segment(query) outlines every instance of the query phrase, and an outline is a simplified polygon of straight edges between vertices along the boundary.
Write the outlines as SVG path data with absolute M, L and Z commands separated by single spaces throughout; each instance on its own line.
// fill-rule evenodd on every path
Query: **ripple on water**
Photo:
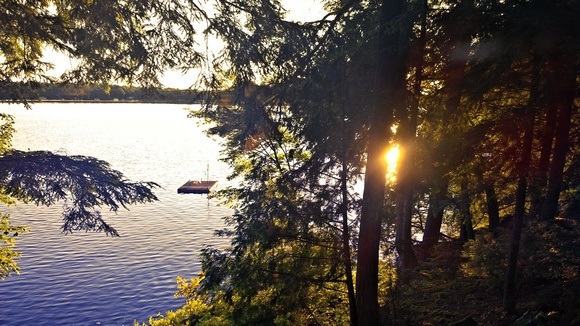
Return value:
M 60 214 L 62 207 L 58 205 L 49 208 L 24 205 L 0 209 L 11 214 L 13 223 L 30 226 L 31 232 L 20 237 L 18 247 L 23 256 L 20 261 L 21 275 L 12 276 L 0 283 L 0 325 L 132 325 L 134 321 L 146 321 L 148 317 L 183 305 L 183 299 L 176 299 L 173 295 L 176 291 L 176 276 L 193 277 L 200 271 L 199 250 L 208 244 L 227 246 L 227 240 L 212 237 L 214 230 L 223 228 L 221 217 L 231 213 L 229 209 L 218 206 L 215 200 L 208 200 L 206 196 L 178 195 L 175 190 L 188 179 L 205 177 L 207 163 L 210 163 L 210 175 L 219 181 L 218 185 L 223 187 L 228 168 L 218 161 L 220 147 L 217 142 L 205 136 L 195 120 L 186 118 L 186 113 L 180 105 L 104 104 L 42 104 L 29 111 L 16 107 L 0 106 L 0 112 L 9 112 L 16 116 L 15 148 L 29 148 L 33 150 L 62 150 L 69 154 L 94 156 L 105 160 L 134 180 L 152 180 L 165 187 L 156 191 L 160 201 L 151 204 L 134 206 L 130 211 L 102 212 L 108 222 L 120 232 L 120 239 L 92 233 L 61 234 Z

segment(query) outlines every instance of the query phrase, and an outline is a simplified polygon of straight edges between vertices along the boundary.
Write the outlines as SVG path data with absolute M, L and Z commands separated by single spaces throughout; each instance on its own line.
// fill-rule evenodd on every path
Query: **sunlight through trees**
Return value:
M 157 1 L 147 2 L 106 0 L 107 8 L 73 1 L 56 2 L 58 15 L 45 15 L 45 7 L 39 8 L 8 0 L 0 5 L 3 21 L 11 20 L 0 41 L 3 57 L 1 89 L 18 99 L 41 81 L 54 82 L 43 75 L 47 67 L 38 58 L 44 43 L 81 58 L 81 66 L 63 76 L 68 81 L 100 82 L 129 81 L 157 87 L 159 72 L 167 68 L 203 68 L 196 87 L 203 92 L 203 108 L 190 114 L 213 124 L 207 133 L 224 139 L 223 160 L 233 168 L 232 179 L 240 182 L 214 195 L 237 211 L 224 219 L 229 227 L 215 233 L 231 239 L 231 247 L 221 250 L 207 246 L 202 252 L 202 274 L 189 283 L 180 280 L 180 293 L 189 299 L 187 305 L 167 318 L 152 322 L 171 324 L 172 318 L 202 324 L 218 320 L 226 324 L 327 324 L 380 325 L 429 322 L 444 324 L 477 319 L 482 323 L 509 323 L 523 317 L 517 306 L 523 300 L 540 314 L 557 311 L 546 318 L 570 323 L 580 307 L 564 303 L 577 298 L 579 254 L 556 248 L 576 247 L 580 212 L 578 83 L 579 9 L 574 0 L 483 1 L 323 0 L 325 15 L 301 20 L 289 19 L 282 2 L 265 0 L 216 0 L 204 8 L 205 1 Z M 223 49 L 212 57 L 196 49 L 197 33 L 223 41 Z M 466 297 L 485 297 L 485 305 L 463 302 L 456 309 L 440 301 L 451 297 L 464 302 Z M 556 305 L 530 300 L 530 292 L 548 290 Z M 527 263 L 535 258 L 556 271 L 541 273 Z M 542 244 L 532 258 L 526 248 L 534 241 Z M 14 196 L 24 194 L 6 184 L 3 193 Z M 462 304 L 477 311 L 467 317 Z M 201 21 L 207 27 L 202 31 L 195 30 Z

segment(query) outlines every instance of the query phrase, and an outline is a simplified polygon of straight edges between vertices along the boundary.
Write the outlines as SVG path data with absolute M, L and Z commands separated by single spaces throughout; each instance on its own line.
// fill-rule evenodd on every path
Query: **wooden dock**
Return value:
M 210 191 L 215 185 L 218 181 L 206 181 L 190 180 L 178 188 L 177 192 L 187 194 L 206 194 L 210 192 Z

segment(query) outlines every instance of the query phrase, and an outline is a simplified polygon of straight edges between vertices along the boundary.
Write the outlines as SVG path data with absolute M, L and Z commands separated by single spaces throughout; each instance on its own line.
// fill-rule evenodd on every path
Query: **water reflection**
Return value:
M 226 246 L 228 241 L 211 236 L 214 230 L 223 227 L 221 217 L 230 213 L 227 208 L 221 207 L 204 195 L 181 195 L 175 190 L 187 180 L 193 178 L 205 178 L 207 164 L 210 163 L 210 178 L 219 180 L 218 188 L 226 185 L 227 166 L 218 161 L 220 147 L 218 141 L 205 136 L 197 120 L 185 118 L 187 114 L 182 105 L 154 104 L 38 104 L 28 111 L 20 107 L 1 105 L 0 112 L 12 113 L 16 118 L 16 133 L 13 143 L 14 147 L 20 149 L 61 151 L 71 155 L 86 155 L 105 160 L 132 180 L 158 182 L 163 188 L 156 191 L 160 202 L 132 207 L 130 211 L 102 212 L 107 219 L 121 234 L 120 238 L 107 237 L 102 234 L 80 233 L 65 236 L 60 233 L 60 207 L 39 207 L 24 205 L 1 209 L 13 215 L 13 223 L 30 226 L 31 232 L 21 237 L 18 249 L 24 255 L 20 261 L 21 275 L 12 276 L 0 283 L 0 325 L 55 325 L 132 324 L 133 320 L 144 321 L 150 315 L 179 307 L 183 301 L 174 298 L 176 276 L 193 277 L 199 272 L 198 252 L 205 245 Z

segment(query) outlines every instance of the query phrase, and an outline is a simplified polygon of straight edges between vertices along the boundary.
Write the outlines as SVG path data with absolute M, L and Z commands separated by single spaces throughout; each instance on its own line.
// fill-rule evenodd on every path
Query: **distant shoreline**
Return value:
M 147 89 L 136 87 L 113 85 L 81 85 L 71 84 L 67 85 L 45 84 L 40 84 L 33 88 L 17 83 L 13 83 L 13 85 L 4 85 L 0 91 L 0 101 L 11 103 L 25 101 L 29 103 L 100 103 L 164 103 L 187 104 L 197 104 L 201 102 L 203 95 L 202 91 L 190 89 L 170 89 L 166 88 L 152 89 Z
M 183 101 L 167 100 L 130 100 L 126 99 L 112 100 L 76 100 L 78 99 L 73 100 L 59 99 L 61 100 L 53 99 L 44 99 L 40 100 L 36 99 L 34 100 L 27 100 L 25 101 L 32 104 L 39 103 L 103 103 L 107 104 L 122 103 L 130 103 L 153 104 L 200 104 L 200 102 Z M 15 103 L 13 102 L 4 100 L 0 100 L 0 103 Z

